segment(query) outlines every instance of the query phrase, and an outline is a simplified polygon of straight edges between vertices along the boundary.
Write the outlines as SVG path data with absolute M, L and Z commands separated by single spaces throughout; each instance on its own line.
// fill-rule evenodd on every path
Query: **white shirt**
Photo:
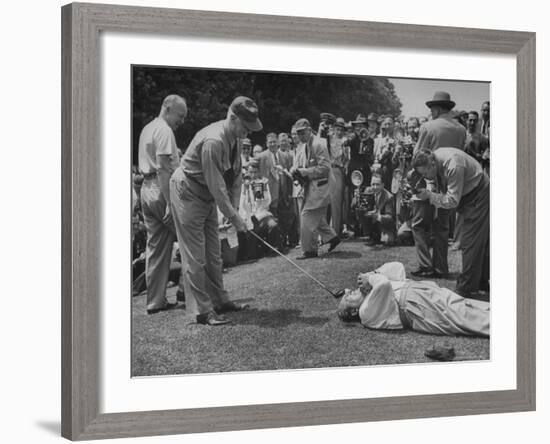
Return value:
M 157 172 L 159 169 L 157 158 L 158 155 L 166 155 L 170 156 L 171 164 L 174 171 L 179 165 L 179 158 L 175 136 L 172 130 L 163 118 L 157 117 L 145 126 L 140 135 L 138 156 L 139 168 L 142 173 L 147 174 Z
M 374 272 L 369 274 L 369 283 L 373 288 L 362 303 L 359 310 L 359 316 L 363 325 L 369 328 L 378 329 L 402 329 L 403 327 L 399 313 L 398 302 L 402 288 L 407 285 L 405 269 L 401 263 L 397 262 L 394 262 L 385 264 Z

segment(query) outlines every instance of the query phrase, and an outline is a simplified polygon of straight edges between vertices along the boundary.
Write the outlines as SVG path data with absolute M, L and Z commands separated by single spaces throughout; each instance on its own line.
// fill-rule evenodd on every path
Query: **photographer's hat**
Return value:
M 359 124 L 366 124 L 367 122 L 367 118 L 363 115 L 365 114 L 358 114 L 355 121 L 350 122 L 354 125 Z
M 246 138 L 245 138 L 241 140 L 241 144 L 243 147 L 246 146 L 250 147 L 252 146 L 251 141 L 250 139 Z
M 344 128 L 346 127 L 346 123 L 344 119 L 342 117 L 338 117 L 335 122 L 334 125 L 334 126 Z
M 451 100 L 450 94 L 446 92 L 442 91 L 436 91 L 432 100 L 426 102 L 427 107 L 430 108 L 433 106 L 438 105 L 442 105 L 446 108 L 452 109 L 455 105 L 455 102 Z
M 243 96 L 239 96 L 233 100 L 230 106 L 230 110 L 237 116 L 246 127 L 249 131 L 254 132 L 262 130 L 263 126 L 261 122 L 258 117 L 258 107 L 255 102 L 251 99 Z
M 367 117 L 367 121 L 372 121 L 378 123 L 378 115 L 376 113 L 372 112 L 370 113 L 369 113 Z
M 329 123 L 333 123 L 336 121 L 336 117 L 333 114 L 329 113 L 321 113 L 320 116 L 320 120 L 322 121 L 326 121 Z
M 297 131 L 303 130 L 309 128 L 311 128 L 311 125 L 309 121 L 305 118 L 301 118 L 295 123 L 294 127 L 296 130 Z

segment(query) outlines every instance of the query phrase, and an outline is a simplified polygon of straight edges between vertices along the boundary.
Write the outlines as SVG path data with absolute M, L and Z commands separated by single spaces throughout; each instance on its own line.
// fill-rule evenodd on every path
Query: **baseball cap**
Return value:
M 231 104 L 230 109 L 241 121 L 251 132 L 254 132 L 262 130 L 263 126 L 261 122 L 258 117 L 258 113 L 259 113 L 257 104 L 251 99 L 244 96 L 240 96 L 235 98 Z

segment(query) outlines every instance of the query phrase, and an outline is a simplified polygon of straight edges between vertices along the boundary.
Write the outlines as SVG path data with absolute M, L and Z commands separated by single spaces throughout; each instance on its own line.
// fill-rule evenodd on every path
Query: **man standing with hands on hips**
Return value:
M 169 95 L 163 101 L 159 116 L 146 125 L 140 134 L 138 155 L 139 169 L 145 179 L 141 188 L 141 198 L 144 222 L 147 233 L 146 256 L 146 275 L 147 297 L 146 303 L 147 313 L 152 314 L 176 307 L 176 303 L 169 303 L 166 298 L 166 287 L 168 282 L 173 243 L 175 239 L 174 228 L 170 208 L 169 183 L 171 175 L 178 166 L 179 155 L 174 132 L 183 122 L 187 114 L 187 106 L 184 99 L 176 95 Z
M 226 312 L 243 310 L 247 305 L 239 305 L 229 300 L 222 280 L 222 264 L 218 234 L 218 221 L 217 206 L 225 217 L 240 232 L 246 231 L 246 225 L 238 213 L 241 185 L 241 155 L 238 140 L 246 137 L 250 132 L 259 131 L 263 128 L 258 116 L 258 106 L 249 98 L 241 96 L 234 99 L 229 108 L 225 119 L 211 124 L 201 130 L 195 135 L 182 159 L 181 164 L 171 178 L 170 185 L 172 210 L 182 257 L 185 263 L 187 283 L 186 294 L 196 305 L 196 323 L 214 326 L 232 322 L 222 315 Z

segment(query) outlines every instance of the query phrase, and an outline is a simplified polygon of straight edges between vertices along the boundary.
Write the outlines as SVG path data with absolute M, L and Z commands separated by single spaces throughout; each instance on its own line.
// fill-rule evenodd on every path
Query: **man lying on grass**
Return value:
M 359 274 L 357 281 L 360 288 L 353 290 L 346 289 L 338 308 L 338 317 L 345 322 L 360 321 L 365 327 L 376 329 L 400 329 L 407 328 L 426 333 L 441 335 L 453 335 L 490 336 L 490 307 L 488 302 L 464 298 L 448 289 L 439 287 L 434 281 L 415 281 L 406 279 L 405 267 L 397 261 L 385 264 L 373 272 Z

